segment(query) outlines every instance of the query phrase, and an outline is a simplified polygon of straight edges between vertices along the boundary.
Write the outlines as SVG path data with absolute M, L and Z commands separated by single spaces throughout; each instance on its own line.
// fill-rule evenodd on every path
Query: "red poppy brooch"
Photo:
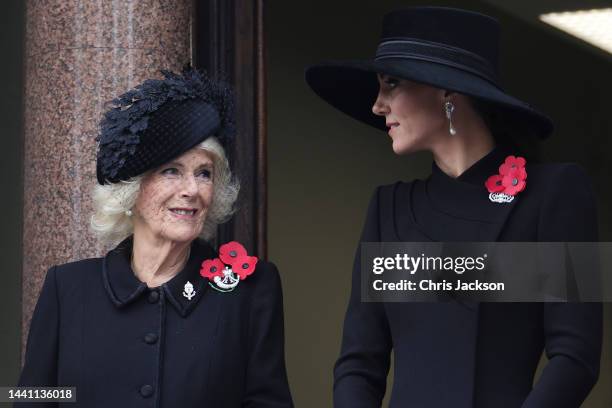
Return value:
M 245 279 L 254 272 L 258 259 L 257 257 L 248 255 L 246 249 L 238 242 L 232 241 L 221 246 L 219 250 L 219 257 L 214 259 L 205 260 L 202 264 L 200 271 L 200 275 L 209 280 L 209 285 L 216 290 L 223 292 L 228 292 L 233 291 L 240 281 Z
M 489 195 L 490 201 L 498 203 L 511 203 L 516 195 L 525 189 L 526 185 L 527 173 L 525 168 L 526 160 L 522 157 L 510 156 L 506 157 L 504 162 L 499 168 L 499 174 L 492 175 L 486 180 L 485 185 L 490 194 Z

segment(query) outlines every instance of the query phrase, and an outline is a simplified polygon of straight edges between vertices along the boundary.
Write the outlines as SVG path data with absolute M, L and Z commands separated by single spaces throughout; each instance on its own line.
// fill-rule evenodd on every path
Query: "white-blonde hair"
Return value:
M 102 244 L 111 246 L 121 241 L 133 233 L 133 222 L 128 213 L 135 205 L 145 173 L 125 181 L 102 185 L 97 184 L 93 190 L 92 196 L 94 207 L 94 212 L 91 218 L 91 229 Z M 200 237 L 206 240 L 213 239 L 218 225 L 228 220 L 235 211 L 234 205 L 239 191 L 239 183 L 232 175 L 224 149 L 215 137 L 210 137 L 196 146 L 212 154 L 213 160 L 213 197 L 204 222 Z

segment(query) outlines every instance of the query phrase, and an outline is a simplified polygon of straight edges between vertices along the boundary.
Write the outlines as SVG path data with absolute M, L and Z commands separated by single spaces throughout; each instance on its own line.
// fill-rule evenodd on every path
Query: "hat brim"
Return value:
M 549 136 L 553 129 L 553 123 L 549 118 L 526 103 L 507 94 L 494 84 L 479 76 L 453 67 L 422 60 L 387 59 L 381 61 L 367 60 L 331 61 L 307 67 L 305 73 L 306 81 L 316 94 L 336 108 L 354 118 L 378 129 L 386 131 L 385 119 L 372 113 L 372 106 L 376 99 L 379 87 L 376 74 L 380 73 L 425 84 L 474 97 L 493 105 L 508 115 L 508 120 L 529 127 L 542 138 Z

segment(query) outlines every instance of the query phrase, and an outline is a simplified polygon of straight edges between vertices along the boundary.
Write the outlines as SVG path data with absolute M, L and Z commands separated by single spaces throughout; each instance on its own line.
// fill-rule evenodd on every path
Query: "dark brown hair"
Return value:
M 482 118 L 494 137 L 496 144 L 508 146 L 515 150 L 522 156 L 532 163 L 540 162 L 542 158 L 540 138 L 535 130 L 526 125 L 524 121 L 512 114 L 512 112 L 506 108 L 501 108 L 491 103 L 472 97 L 470 101 L 474 109 Z

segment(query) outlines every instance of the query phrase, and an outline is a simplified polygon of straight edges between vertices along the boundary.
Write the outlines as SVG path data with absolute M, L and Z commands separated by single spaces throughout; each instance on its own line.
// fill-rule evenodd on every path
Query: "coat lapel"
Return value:
M 434 163 L 431 177 L 423 182 L 419 180 L 394 186 L 391 203 L 387 209 L 395 223 L 392 229 L 384 228 L 382 240 L 406 241 L 467 242 L 494 242 L 498 240 L 515 207 L 522 197 L 519 193 L 511 203 L 494 203 L 489 200 L 489 193 L 484 183 L 489 176 L 497 173 L 499 167 L 509 153 L 507 149 L 497 148 L 457 178 L 452 178 L 445 174 Z M 387 306 L 390 315 L 401 321 L 415 319 L 415 321 L 399 323 L 424 333 L 424 343 L 435 333 L 434 343 L 438 341 L 452 343 L 435 345 L 441 364 L 440 368 L 432 370 L 432 377 L 444 376 L 449 389 L 444 391 L 456 396 L 460 407 L 472 407 L 473 396 L 480 307 L 479 302 L 450 297 L 434 304 L 396 304 Z M 427 384 L 423 384 L 424 390 L 429 388 Z M 394 310 L 403 312 L 394 314 Z

